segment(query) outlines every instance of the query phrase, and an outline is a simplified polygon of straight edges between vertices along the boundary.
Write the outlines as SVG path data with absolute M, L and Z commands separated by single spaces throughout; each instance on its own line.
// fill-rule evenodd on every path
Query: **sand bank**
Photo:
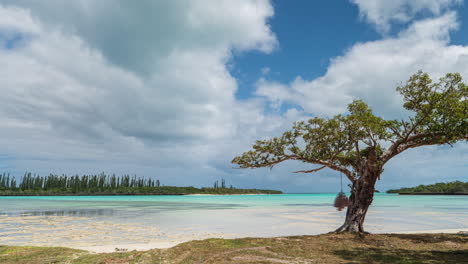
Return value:
M 173 247 L 181 243 L 191 241 L 191 238 L 183 239 L 177 241 L 164 241 L 154 242 L 146 244 L 120 244 L 112 245 L 94 246 L 90 246 L 70 247 L 72 248 L 86 250 L 91 252 L 100 253 L 109 253 L 123 251 L 123 252 L 136 250 L 137 251 L 144 251 L 154 249 L 164 249 L 168 248 Z M 461 232 L 468 232 L 468 229 L 462 229 L 464 230 L 456 229 L 439 229 L 435 230 L 413 231 L 397 232 L 394 233 L 401 234 L 433 234 L 438 233 L 455 234 Z

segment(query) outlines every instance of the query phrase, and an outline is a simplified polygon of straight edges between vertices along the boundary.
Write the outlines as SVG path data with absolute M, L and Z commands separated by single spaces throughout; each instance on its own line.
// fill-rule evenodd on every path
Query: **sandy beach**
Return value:
M 0 244 L 40 246 L 61 246 L 99 253 L 122 251 L 143 250 L 169 248 L 184 242 L 209 238 L 240 238 L 248 236 L 258 236 L 258 234 L 249 234 L 242 231 L 242 226 L 236 227 L 239 233 L 215 232 L 210 233 L 190 228 L 180 228 L 170 231 L 158 229 L 150 226 L 107 222 L 106 221 L 89 223 L 87 217 L 41 216 L 24 215 L 13 217 L 0 217 L 2 225 L 10 224 L 21 225 L 21 228 L 3 232 L 0 238 Z M 339 222 L 327 220 L 327 213 L 307 214 L 294 214 L 275 211 L 275 218 L 286 219 L 290 222 L 277 226 L 270 226 L 270 234 L 263 234 L 263 237 L 281 236 L 294 235 L 300 233 L 309 235 L 326 233 L 333 230 L 331 226 L 338 226 Z M 397 231 L 391 233 L 457 233 L 463 231 L 468 232 L 468 228 L 463 229 L 440 229 Z M 374 233 L 389 233 L 377 225 L 370 225 L 370 231 Z M 300 231 L 308 228 L 309 232 Z M 11 241 L 12 236 L 17 241 Z M 249 208 L 243 211 L 250 211 Z
M 71 248 L 80 249 L 92 252 L 99 253 L 107 253 L 127 251 L 134 251 L 132 250 L 140 251 L 144 251 L 152 249 L 163 249 L 173 247 L 177 245 L 185 242 L 192 241 L 191 239 L 181 239 L 183 240 L 167 242 L 169 241 L 152 242 L 145 244 L 119 244 L 111 245 L 80 247 L 71 246 Z M 445 234 L 456 234 L 460 232 L 468 232 L 468 229 L 461 230 L 457 229 L 442 229 L 438 230 L 413 231 L 405 232 L 394 232 L 400 234 L 438 234 L 436 233 Z M 225 237 L 205 237 L 208 238 L 227 238 Z M 228 237 L 231 238 L 242 238 L 240 237 Z M 199 238 L 195 240 L 200 240 Z

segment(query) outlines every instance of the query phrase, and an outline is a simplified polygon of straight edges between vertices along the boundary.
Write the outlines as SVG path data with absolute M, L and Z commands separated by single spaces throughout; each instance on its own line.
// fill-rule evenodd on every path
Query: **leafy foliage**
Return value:
M 464 193 L 468 193 L 468 182 L 454 181 L 455 182 L 442 183 L 438 183 L 430 185 L 420 185 L 416 187 L 408 188 L 404 188 L 388 190 L 387 193 L 438 193 L 449 194 Z

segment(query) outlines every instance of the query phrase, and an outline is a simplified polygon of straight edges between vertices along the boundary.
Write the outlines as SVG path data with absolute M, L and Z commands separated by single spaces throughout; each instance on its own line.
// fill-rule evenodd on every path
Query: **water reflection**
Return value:
M 333 206 L 333 204 L 331 203 L 292 203 L 290 204 L 281 204 L 284 206 L 310 206 L 314 207 L 327 206 Z
M 111 209 L 72 209 L 62 210 L 46 210 L 26 211 L 22 211 L 0 212 L 0 216 L 16 217 L 17 216 L 21 217 L 36 216 L 68 216 L 79 217 L 102 216 L 111 216 L 116 214 L 116 211 Z
M 39 211 L 35 211 L 23 212 L 24 214 L 28 214 L 32 216 L 67 216 L 80 217 L 101 216 L 111 216 L 116 214 L 115 210 L 109 209 L 72 209 L 70 210 L 53 210 Z
M 246 205 L 238 204 L 194 203 L 164 202 L 121 202 L 117 203 L 113 202 L 102 202 L 90 204 L 88 203 L 68 203 L 64 202 L 54 208 L 48 206 L 41 209 L 41 203 L 34 207 L 34 204 L 29 204 L 28 207 L 21 210 L 4 208 L 0 213 L 0 216 L 59 216 L 82 217 L 105 216 L 141 216 L 149 214 L 156 214 L 162 211 L 204 210 L 209 210 L 232 209 L 249 207 Z

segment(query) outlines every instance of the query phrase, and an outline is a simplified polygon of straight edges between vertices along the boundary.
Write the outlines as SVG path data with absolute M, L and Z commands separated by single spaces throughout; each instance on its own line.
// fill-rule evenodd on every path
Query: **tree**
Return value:
M 231 160 L 242 168 L 272 167 L 287 160 L 294 160 L 319 166 L 309 170 L 297 171 L 295 173 L 312 173 L 327 168 L 343 173 L 351 182 L 350 204 L 347 210 L 345 222 L 335 232 L 364 232 L 363 224 L 367 211 L 373 200 L 376 181 L 380 179 L 385 164 L 397 155 L 409 149 L 423 146 L 449 144 L 468 139 L 468 86 L 463 83 L 461 75 L 449 73 L 437 82 L 433 82 L 427 73 L 419 72 L 410 77 L 403 86 L 397 87 L 397 91 L 402 95 L 404 103 L 403 107 L 412 112 L 407 120 L 386 120 L 373 114 L 371 108 L 361 100 L 354 100 L 348 107 L 348 114 L 338 115 L 328 119 L 315 117 L 305 121 L 296 122 L 291 129 L 279 137 L 265 140 L 257 140 L 252 149 Z

